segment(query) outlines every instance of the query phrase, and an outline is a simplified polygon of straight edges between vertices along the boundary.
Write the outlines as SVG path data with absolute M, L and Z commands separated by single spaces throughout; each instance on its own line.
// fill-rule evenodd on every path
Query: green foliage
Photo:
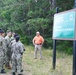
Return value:
M 68 54 L 73 54 L 73 41 L 57 41 L 57 50 L 62 51 Z
M 29 25 L 28 30 L 32 29 L 33 27 L 37 32 L 37 30 L 41 29 L 39 28 L 46 29 L 48 27 L 49 19 L 39 18 L 35 18 L 37 19 L 29 19 L 26 24 Z
M 20 39 L 23 44 L 29 45 L 29 38 L 26 36 L 22 37 L 20 38 L 22 39 Z
M 6 32 L 8 28 L 9 29 L 12 31 L 14 31 L 20 34 L 21 36 L 21 40 L 23 43 L 30 44 L 32 43 L 32 40 L 35 35 L 36 31 L 40 31 L 41 35 L 43 36 L 45 40 L 44 47 L 48 48 L 51 47 L 52 49 L 53 42 L 51 38 L 52 38 L 53 21 L 53 16 L 55 13 L 55 8 L 53 9 L 51 9 L 52 4 L 49 2 L 53 0 L 37 0 L 37 2 L 34 0 L 0 0 L 0 28 L 3 28 Z M 59 7 L 59 12 L 69 10 L 67 9 L 72 9 L 74 5 L 72 4 L 74 4 L 74 0 L 55 0 L 56 2 L 56 6 Z M 69 48 L 66 46 L 65 53 L 66 52 L 70 53 L 71 49 L 72 48 Z M 63 49 L 66 44 L 64 41 L 64 44 L 59 45 L 57 46 L 60 48 L 57 48 L 60 49 L 62 48 L 60 47 L 59 47 L 60 46 L 63 46 Z M 71 45 L 69 46 L 71 47 L 73 46 Z M 69 44 L 68 42 L 67 45 L 68 43 Z
M 45 40 L 44 47 L 47 48 L 48 48 L 48 47 L 52 49 L 53 47 L 53 40 L 50 38 L 45 38 Z

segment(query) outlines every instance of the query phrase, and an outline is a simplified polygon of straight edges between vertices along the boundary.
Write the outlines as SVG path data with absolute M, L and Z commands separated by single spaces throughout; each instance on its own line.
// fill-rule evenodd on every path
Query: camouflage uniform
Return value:
M 21 75 L 22 64 L 22 60 L 23 48 L 21 43 L 19 42 L 14 42 L 12 45 L 12 49 L 11 47 L 12 53 L 12 72 L 16 72 L 16 68 L 19 75 L 20 73 Z
M 3 68 L 3 66 L 4 62 L 3 64 L 4 61 L 5 49 L 6 51 L 5 47 L 6 49 L 5 42 L 5 41 L 3 37 L 1 35 L 0 38 L 0 73 Z
M 6 45 L 5 38 L 3 36 L 4 44 L 4 51 L 3 49 L 4 53 L 4 57 L 3 61 L 4 59 L 4 65 L 6 61 L 6 53 L 7 49 L 6 51 Z
M 21 42 L 20 40 L 19 43 L 21 43 L 22 49 L 23 47 L 23 51 L 25 51 L 25 47 L 24 46 Z M 14 44 L 16 42 L 15 39 L 11 41 L 11 44 Z M 22 54 L 21 56 L 21 71 L 22 69 Z
M 23 44 L 19 41 L 20 42 L 23 49 L 24 52 L 25 50 L 25 48 Z M 21 70 L 22 68 L 22 54 L 21 56 Z
M 9 66 L 11 59 L 11 46 L 10 39 L 7 35 L 5 38 L 6 46 L 7 51 L 6 52 L 6 65 Z
M 13 41 L 14 39 L 14 37 L 12 37 L 11 36 L 10 41 Z

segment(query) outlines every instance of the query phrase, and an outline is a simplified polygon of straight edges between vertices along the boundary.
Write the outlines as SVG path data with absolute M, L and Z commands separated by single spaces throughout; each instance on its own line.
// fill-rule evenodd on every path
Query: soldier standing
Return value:
M 15 37 L 19 35 L 18 34 L 14 34 L 14 40 L 11 41 L 11 45 L 12 44 L 16 42 L 15 38 L 17 38 Z M 21 55 L 21 72 L 23 72 L 22 65 L 22 56 L 24 55 Z M 21 44 L 23 48 L 23 51 L 25 51 L 25 47 L 24 46 L 21 42 L 20 39 L 19 41 Z
M 12 45 L 11 52 L 12 50 L 12 75 L 15 75 L 16 70 L 18 74 L 19 75 L 24 75 L 22 74 L 21 73 L 22 67 L 21 63 L 22 65 L 22 60 L 23 50 L 22 43 L 18 40 L 20 39 L 19 36 L 16 36 L 15 39 L 16 43 L 15 41 Z
M 4 64 L 4 54 L 6 53 L 4 53 L 6 49 L 4 48 L 6 48 L 5 45 L 5 41 L 3 37 L 4 36 L 4 32 L 1 28 L 0 31 L 0 73 L 3 73 L 1 74 L 6 73 L 3 66 Z
M 7 51 L 6 52 L 6 60 L 5 64 L 6 68 L 11 69 L 10 63 L 11 59 L 11 40 L 10 42 L 11 31 L 7 31 L 7 36 L 5 37 L 6 47 Z

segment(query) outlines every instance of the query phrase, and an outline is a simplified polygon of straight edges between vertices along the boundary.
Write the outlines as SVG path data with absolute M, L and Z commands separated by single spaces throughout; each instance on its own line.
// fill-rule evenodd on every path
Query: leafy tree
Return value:
M 57 7 L 59 7 L 59 12 L 65 11 L 73 8 L 74 4 L 74 0 L 0 0 L 0 28 L 3 28 L 6 32 L 8 28 L 9 29 L 12 31 L 16 31 L 15 32 L 19 33 L 22 38 L 21 37 L 22 42 L 25 38 L 25 43 L 29 42 L 27 43 L 29 44 L 31 43 L 33 38 L 35 35 L 36 31 L 40 31 L 41 35 L 45 38 L 45 41 L 44 46 L 46 47 L 50 47 L 50 45 L 52 49 L 52 38 L 53 22 L 53 18 L 56 10 L 54 9 Z M 58 44 L 61 43 L 59 40 Z M 71 45 L 70 47 L 72 46 L 72 42 L 70 45 Z M 65 41 L 64 44 L 67 44 Z M 59 45 L 57 48 L 59 49 Z

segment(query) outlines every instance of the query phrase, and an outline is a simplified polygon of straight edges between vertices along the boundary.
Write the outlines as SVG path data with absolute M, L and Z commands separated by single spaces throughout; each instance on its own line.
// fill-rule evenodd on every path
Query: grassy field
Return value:
M 57 57 L 56 68 L 54 71 L 52 68 L 52 54 L 53 56 L 52 52 L 53 54 L 52 50 L 48 49 L 43 49 L 43 58 L 41 61 L 39 58 L 39 52 L 38 55 L 38 59 L 34 59 L 34 47 L 28 46 L 26 46 L 26 51 L 23 56 L 23 68 L 25 71 L 25 73 L 28 73 L 23 75 L 72 75 L 72 56 L 71 55 L 67 55 L 67 54 L 61 52 L 57 52 Z
M 23 58 L 23 67 L 24 71 L 23 74 L 26 75 L 72 75 L 72 58 L 74 58 L 70 55 L 68 55 L 64 53 L 60 52 L 57 51 L 57 57 L 56 68 L 54 71 L 52 68 L 52 59 L 53 53 L 52 55 L 53 51 L 52 53 L 53 50 L 47 49 L 43 49 L 43 58 L 41 61 L 39 58 L 39 52 L 38 54 L 38 58 L 36 59 L 34 59 L 34 47 L 30 46 L 25 46 L 26 50 L 24 53 Z M 8 72 L 8 73 L 4 75 L 12 75 Z

